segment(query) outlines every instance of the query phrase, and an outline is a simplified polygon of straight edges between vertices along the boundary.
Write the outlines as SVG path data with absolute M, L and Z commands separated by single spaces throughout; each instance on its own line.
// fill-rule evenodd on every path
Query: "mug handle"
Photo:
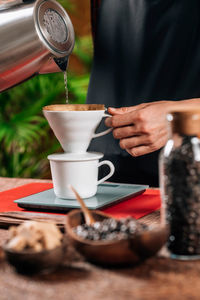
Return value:
M 93 138 L 99 137 L 104 135 L 112 131 L 112 128 L 108 128 L 110 129 L 107 129 L 99 133 L 94 133 L 92 137 Z M 106 117 L 111 117 L 111 115 L 104 113 L 103 118 Z
M 101 179 L 97 181 L 97 185 L 101 184 L 102 183 L 113 175 L 115 171 L 115 167 L 114 167 L 113 163 L 107 160 L 103 160 L 105 161 L 100 161 L 102 162 L 98 163 L 98 167 L 99 167 L 105 164 L 106 165 L 108 165 L 110 169 L 110 171 L 106 176 Z

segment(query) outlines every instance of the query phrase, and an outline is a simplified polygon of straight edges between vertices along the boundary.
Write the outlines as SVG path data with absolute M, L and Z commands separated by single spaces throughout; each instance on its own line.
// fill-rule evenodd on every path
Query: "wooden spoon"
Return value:
M 75 195 L 77 200 L 81 206 L 81 208 L 83 212 L 86 224 L 89 225 L 90 225 L 96 222 L 90 211 L 86 206 L 83 200 L 73 186 L 69 185 L 69 188 L 73 191 Z

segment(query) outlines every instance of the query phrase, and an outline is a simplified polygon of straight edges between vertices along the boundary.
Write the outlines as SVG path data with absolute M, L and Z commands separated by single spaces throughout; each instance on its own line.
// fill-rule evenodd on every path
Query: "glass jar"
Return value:
M 159 162 L 159 168 L 161 195 L 162 199 L 161 222 L 164 226 L 166 223 L 169 227 L 169 236 L 167 246 L 172 258 L 187 260 L 200 258 L 200 108 L 196 109 L 173 111 L 166 116 L 169 123 L 169 139 L 165 146 L 161 152 Z

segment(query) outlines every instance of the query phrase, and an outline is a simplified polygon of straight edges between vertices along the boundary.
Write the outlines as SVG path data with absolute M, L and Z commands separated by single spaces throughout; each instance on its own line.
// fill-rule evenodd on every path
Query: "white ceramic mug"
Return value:
M 70 184 L 76 189 L 82 198 L 87 198 L 91 197 L 95 195 L 97 191 L 97 186 L 112 176 L 115 170 L 114 166 L 111 162 L 106 160 L 99 162 L 99 159 L 103 157 L 103 153 L 89 152 L 84 154 L 62 153 L 53 154 L 48 156 L 50 163 L 52 177 L 54 190 L 55 195 L 60 198 L 67 199 L 76 199 L 74 194 L 69 187 Z M 98 180 L 98 168 L 103 165 L 108 165 L 111 171 L 104 177 Z
M 105 109 L 104 105 L 89 105 L 85 104 L 79 105 L 65 105 L 59 104 L 61 105 L 52 105 L 44 107 L 43 110 L 44 115 L 53 131 L 56 137 L 60 143 L 64 151 L 70 153 L 85 153 L 92 139 L 98 137 L 102 136 L 108 133 L 112 130 L 111 128 L 99 133 L 95 133 L 95 132 L 101 121 L 105 117 L 109 117 L 111 116 L 105 113 Z

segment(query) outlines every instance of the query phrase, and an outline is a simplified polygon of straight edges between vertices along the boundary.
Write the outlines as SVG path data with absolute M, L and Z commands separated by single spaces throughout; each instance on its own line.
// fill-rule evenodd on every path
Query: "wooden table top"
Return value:
M 128 268 L 112 269 L 98 267 L 87 262 L 71 247 L 69 246 L 63 266 L 59 269 L 50 274 L 46 273 L 28 276 L 18 274 L 5 260 L 0 258 L 0 300 L 19 299 L 34 300 L 43 299 L 41 300 L 52 299 L 57 300 L 64 299 L 77 300 L 82 299 L 91 300 L 105 299 L 112 300 L 125 299 L 144 300 L 149 299 L 153 300 L 186 299 L 200 299 L 200 261 L 188 261 L 186 262 L 173 260 L 160 256 L 153 257 L 140 264 Z M 6 190 L 12 188 L 31 182 L 39 181 L 41 180 L 30 179 L 0 178 L 0 191 Z M 159 223 L 159 213 L 158 211 L 143 218 L 146 223 Z M 7 230 L 0 229 L 0 244 L 3 244 L 7 237 Z

